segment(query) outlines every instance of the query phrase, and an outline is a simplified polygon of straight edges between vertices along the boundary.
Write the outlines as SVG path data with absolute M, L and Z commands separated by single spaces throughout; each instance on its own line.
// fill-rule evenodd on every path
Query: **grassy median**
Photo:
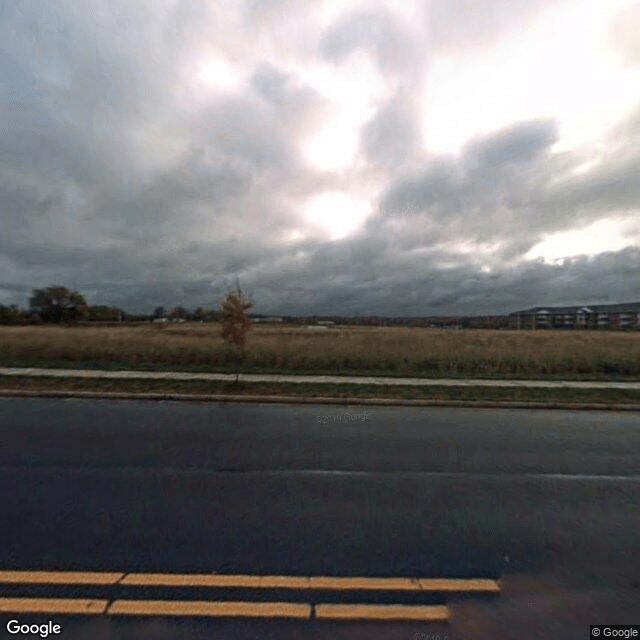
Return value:
M 564 330 L 536 331 L 484 330 L 447 331 L 442 329 L 350 327 L 315 331 L 293 326 L 254 326 L 249 333 L 245 353 L 240 356 L 223 343 L 217 324 L 186 323 L 174 325 L 127 325 L 112 327 L 80 326 L 46 326 L 0 327 L 0 366 L 26 366 L 37 367 L 265 373 L 407 376 L 411 377 L 512 378 L 594 380 L 640 380 L 640 332 L 619 332 Z
M 611 389 L 498 388 L 473 386 L 447 387 L 436 386 L 414 387 L 344 384 L 252 383 L 159 380 L 67 378 L 0 376 L 0 390 L 40 391 L 77 391 L 166 394 L 274 396 L 330 398 L 392 399 L 478 402 L 504 402 L 630 404 L 640 404 L 640 391 Z

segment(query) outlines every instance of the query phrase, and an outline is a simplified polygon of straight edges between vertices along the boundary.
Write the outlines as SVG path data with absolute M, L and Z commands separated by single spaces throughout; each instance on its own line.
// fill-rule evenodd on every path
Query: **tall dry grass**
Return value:
M 313 332 L 301 328 L 254 326 L 249 333 L 241 369 L 248 371 L 316 372 L 337 373 L 380 373 L 400 375 L 504 375 L 579 374 L 640 376 L 640 333 L 584 331 L 511 331 L 483 330 L 450 331 L 435 329 L 354 327 Z M 236 367 L 236 353 L 223 342 L 218 324 L 184 324 L 167 326 L 77 327 L 0 327 L 0 362 L 27 365 L 47 362 L 96 364 L 101 363 L 116 366 L 197 368 L 203 370 L 222 370 Z

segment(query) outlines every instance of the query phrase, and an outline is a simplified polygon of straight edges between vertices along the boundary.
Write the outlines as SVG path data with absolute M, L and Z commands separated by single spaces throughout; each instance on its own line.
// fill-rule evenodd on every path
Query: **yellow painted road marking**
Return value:
M 183 601 L 117 600 L 108 607 L 107 615 L 191 616 L 230 617 L 290 618 L 309 619 L 311 612 L 311 606 L 307 604 L 300 604 L 277 602 L 235 602 Z
M 410 620 L 434 622 L 447 622 L 449 617 L 448 608 L 444 605 L 370 605 L 352 604 L 348 605 L 336 604 L 318 604 L 315 608 L 315 618 L 322 620 Z
M 0 583 L 27 584 L 108 585 L 119 583 L 131 586 L 221 587 L 347 590 L 363 590 L 382 591 L 386 590 L 491 593 L 498 593 L 500 589 L 499 581 L 492 579 L 409 578 L 343 577 L 317 576 L 313 577 L 274 575 L 171 574 L 156 573 L 88 572 L 33 571 L 0 571 Z
M 383 590 L 420 591 L 420 586 L 417 579 L 403 578 L 376 578 L 354 577 L 310 577 L 311 588 L 319 589 L 338 590 L 374 590 L 378 591 Z
M 47 571 L 0 571 L 0 583 L 52 584 L 72 584 L 95 585 L 103 585 L 114 584 L 123 577 L 124 573 L 108 572 L 69 572 Z
M 4 613 L 63 614 L 79 614 L 96 615 L 105 613 L 109 600 L 79 599 L 59 599 L 37 598 L 0 598 L 0 612 Z
M 420 578 L 419 582 L 421 589 L 425 591 L 456 592 L 491 593 L 500 593 L 500 586 L 498 580 L 488 579 L 458 579 L 436 578 L 430 579 Z
M 192 574 L 163 574 L 159 573 L 153 574 L 133 573 L 126 575 L 121 584 L 125 585 L 148 586 L 167 586 L 184 587 L 188 586 L 209 587 L 259 587 L 260 576 L 240 575 Z
M 401 578 L 345 577 L 308 577 L 276 575 L 261 576 L 255 575 L 187 574 L 151 574 L 135 573 L 128 574 L 122 579 L 121 584 L 130 586 L 223 587 L 313 589 L 333 590 L 410 591 L 485 592 L 493 593 L 501 591 L 498 582 L 491 579 Z
M 310 578 L 306 577 L 292 576 L 282 576 L 273 575 L 269 576 L 262 576 L 259 585 L 262 588 L 276 588 L 299 589 L 308 589 L 310 586 Z
M 228 575 L 210 574 L 150 574 L 134 573 L 126 575 L 121 584 L 125 585 L 146 586 L 189 587 L 187 586 L 208 587 L 288 588 L 293 589 L 309 589 L 309 578 L 305 577 L 289 576 Z

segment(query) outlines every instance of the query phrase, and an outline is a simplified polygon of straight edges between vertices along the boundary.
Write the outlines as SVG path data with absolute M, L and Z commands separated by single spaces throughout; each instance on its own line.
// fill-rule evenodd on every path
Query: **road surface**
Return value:
M 640 622 L 640 537 L 640 422 L 634 413 L 503 410 L 491 409 L 298 406 L 0 398 L 0 569 L 18 569 L 315 575 L 502 577 L 506 590 L 498 602 L 460 602 L 446 631 L 450 638 L 586 638 L 589 623 Z M 64 637 L 99 632 L 104 638 L 128 637 L 172 637 L 411 638 L 434 631 L 412 625 L 329 625 L 244 621 L 195 622 L 167 620 L 117 622 L 72 620 Z

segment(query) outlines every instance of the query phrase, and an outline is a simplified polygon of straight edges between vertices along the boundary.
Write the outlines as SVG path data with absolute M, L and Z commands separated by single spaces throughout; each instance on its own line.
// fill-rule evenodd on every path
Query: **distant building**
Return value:
M 577 329 L 613 329 L 617 330 L 640 329 L 640 302 L 615 304 L 562 307 L 538 307 L 514 312 L 509 315 L 509 327 L 517 329 L 537 329 L 554 328 Z

